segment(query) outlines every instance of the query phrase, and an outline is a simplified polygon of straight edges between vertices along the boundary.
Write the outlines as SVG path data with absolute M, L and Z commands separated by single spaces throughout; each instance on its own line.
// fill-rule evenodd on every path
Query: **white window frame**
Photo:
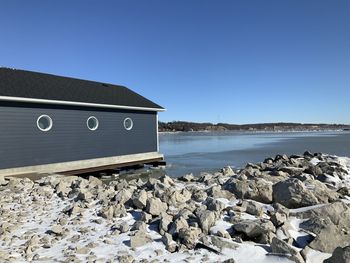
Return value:
M 44 132 L 46 132 L 50 130 L 51 130 L 52 126 L 53 128 L 53 123 L 52 118 L 48 115 L 42 114 L 44 115 L 40 115 L 37 119 L 37 122 L 36 122 L 38 129 Z M 47 118 L 49 122 L 49 127 L 45 129 L 41 128 L 39 124 L 39 120 L 42 118 Z
M 98 129 L 99 125 L 99 121 L 95 116 L 91 116 L 87 119 L 86 124 L 88 129 L 92 131 L 94 131 Z M 95 119 L 96 121 L 96 127 L 92 128 L 89 127 L 89 123 L 88 125 L 90 119 Z
M 130 117 L 126 117 L 128 118 L 125 118 L 123 124 L 125 129 L 129 131 L 132 130 L 133 126 L 133 121 Z M 126 121 L 127 121 L 130 120 L 131 124 L 131 126 L 130 127 L 126 127 Z

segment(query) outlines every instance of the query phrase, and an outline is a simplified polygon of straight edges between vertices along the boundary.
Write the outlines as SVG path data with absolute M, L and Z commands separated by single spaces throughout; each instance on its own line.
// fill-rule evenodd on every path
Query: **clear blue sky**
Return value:
M 160 120 L 166 121 L 179 120 L 239 123 L 273 122 L 278 121 L 307 122 L 350 123 L 350 0 L 283 0 L 269 1 L 238 0 L 216 1 L 196 0 L 82 1 L 73 0 L 45 1 L 34 1 L 1 0 L 0 5 L 0 65 L 4 66 L 125 85 L 165 107 L 168 111 L 160 114 Z

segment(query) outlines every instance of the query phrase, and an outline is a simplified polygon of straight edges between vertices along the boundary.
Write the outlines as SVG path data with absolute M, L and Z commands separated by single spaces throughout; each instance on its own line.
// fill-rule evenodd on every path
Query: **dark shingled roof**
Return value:
M 63 101 L 88 103 L 135 107 L 149 108 L 163 110 L 163 108 L 140 95 L 123 86 L 108 84 L 98 82 L 58 76 L 42 73 L 6 68 L 0 68 L 0 96 L 19 97 L 23 98 L 52 100 Z

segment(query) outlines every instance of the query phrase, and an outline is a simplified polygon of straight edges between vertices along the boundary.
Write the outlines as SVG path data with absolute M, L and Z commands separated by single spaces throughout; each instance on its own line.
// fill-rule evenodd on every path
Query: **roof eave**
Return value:
M 167 109 L 161 108 L 156 108 L 142 107 L 132 106 L 118 105 L 104 104 L 92 103 L 82 102 L 68 101 L 54 100 L 40 99 L 28 98 L 20 97 L 4 96 L 0 96 L 0 101 L 9 101 L 16 102 L 35 103 L 44 104 L 65 105 L 75 106 L 90 107 L 107 108 L 116 109 L 135 110 L 142 111 L 153 111 L 162 112 L 166 110 Z

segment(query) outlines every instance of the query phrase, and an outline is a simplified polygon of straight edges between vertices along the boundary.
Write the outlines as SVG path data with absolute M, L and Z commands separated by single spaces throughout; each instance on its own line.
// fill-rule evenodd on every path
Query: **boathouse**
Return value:
M 157 113 L 165 109 L 123 86 L 28 71 L 5 68 L 0 68 L 0 175 L 8 175 L 38 173 L 80 172 L 108 169 L 135 164 L 155 162 L 163 160 L 163 155 L 159 153 L 158 128 L 158 120 Z

